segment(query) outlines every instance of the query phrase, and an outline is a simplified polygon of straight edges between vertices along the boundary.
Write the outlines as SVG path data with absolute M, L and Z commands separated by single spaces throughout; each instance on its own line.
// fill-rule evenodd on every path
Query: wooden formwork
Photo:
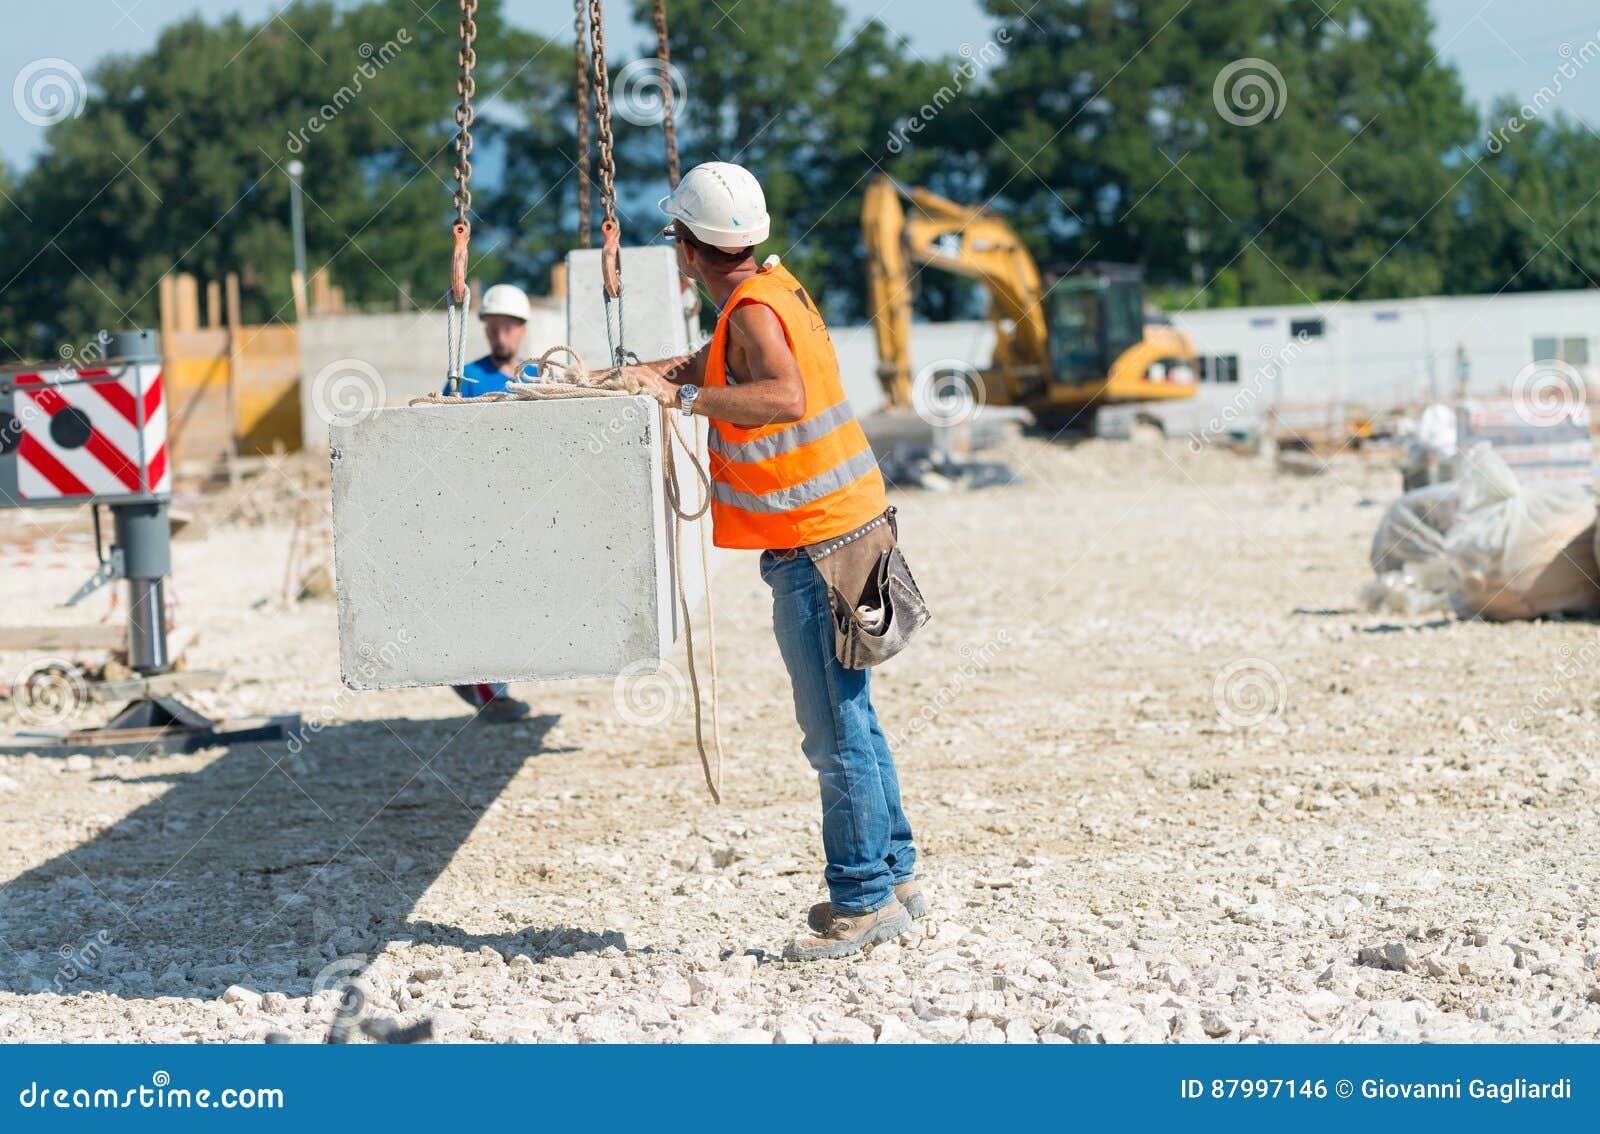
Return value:
M 302 434 L 298 386 L 301 368 L 297 327 L 287 324 L 246 325 L 241 320 L 238 276 L 230 272 L 222 284 L 212 280 L 206 287 L 205 325 L 201 323 L 198 282 L 188 273 L 163 277 L 160 287 L 161 335 L 164 380 L 170 420 L 170 443 L 177 462 L 190 468 L 209 468 L 226 458 L 300 448 Z

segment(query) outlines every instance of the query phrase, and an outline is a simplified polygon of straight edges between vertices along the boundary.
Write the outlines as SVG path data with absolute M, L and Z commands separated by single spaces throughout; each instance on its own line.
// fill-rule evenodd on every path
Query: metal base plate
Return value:
M 204 748 L 250 742 L 281 740 L 301 723 L 299 714 L 247 718 L 218 722 L 203 716 L 173 697 L 161 696 L 132 701 L 103 726 L 60 733 L 18 734 L 0 742 L 0 754 L 68 755 L 78 753 L 138 756 L 156 756 L 182 754 Z
M 140 675 L 124 679 L 93 682 L 87 687 L 90 698 L 97 702 L 110 703 L 125 699 L 136 701 L 167 696 L 177 692 L 214 689 L 221 685 L 224 671 L 212 669 L 197 670 L 180 670 L 162 674 Z

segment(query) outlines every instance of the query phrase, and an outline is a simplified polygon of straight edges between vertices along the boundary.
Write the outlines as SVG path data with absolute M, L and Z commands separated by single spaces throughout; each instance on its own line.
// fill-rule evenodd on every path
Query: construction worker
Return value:
M 519 288 L 510 284 L 496 284 L 486 290 L 481 301 L 479 315 L 489 346 L 489 354 L 464 366 L 460 396 L 471 397 L 505 390 L 507 383 L 517 376 L 521 346 L 532 311 L 528 296 Z M 447 382 L 444 393 L 451 393 Z
M 916 851 L 901 803 L 894 761 L 870 698 L 870 670 L 846 668 L 837 660 L 828 588 L 808 550 L 871 526 L 887 539 L 888 506 L 877 462 L 845 397 L 831 338 L 814 303 L 798 280 L 772 256 L 759 265 L 753 252 L 771 228 L 763 193 L 753 174 L 738 165 L 714 161 L 692 168 L 660 206 L 673 221 L 664 234 L 675 240 L 681 271 L 703 287 L 719 312 L 712 339 L 694 354 L 624 368 L 643 390 L 669 409 L 710 419 L 713 534 L 720 547 L 761 550 L 760 573 L 773 592 L 775 636 L 791 681 L 803 752 L 819 777 L 828 899 L 807 915 L 811 933 L 794 939 L 785 954 L 797 960 L 844 956 L 900 934 L 929 907 L 915 874 Z
M 521 346 L 532 311 L 528 297 L 520 288 L 509 284 L 497 284 L 487 289 L 483 296 L 479 314 L 489 346 L 489 354 L 468 364 L 463 368 L 461 396 L 472 397 L 505 390 L 506 386 L 518 373 Z M 484 719 L 496 722 L 508 722 L 524 719 L 531 709 L 526 703 L 509 696 L 508 687 L 502 682 L 452 686 L 456 694 L 479 711 Z M 447 382 L 445 393 L 451 393 Z

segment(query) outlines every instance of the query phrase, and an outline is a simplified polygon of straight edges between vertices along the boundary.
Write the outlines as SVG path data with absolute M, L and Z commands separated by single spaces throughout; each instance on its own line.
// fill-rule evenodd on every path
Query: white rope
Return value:
M 517 367 L 517 379 L 508 382 L 504 391 L 493 391 L 475 396 L 458 396 L 435 393 L 409 400 L 408 405 L 437 404 L 458 404 L 603 396 L 623 396 L 639 392 L 636 381 L 621 381 L 613 369 L 597 379 L 587 369 L 581 356 L 571 347 L 563 344 L 552 347 L 536 360 L 520 362 Z M 555 356 L 565 353 L 569 362 L 556 361 Z

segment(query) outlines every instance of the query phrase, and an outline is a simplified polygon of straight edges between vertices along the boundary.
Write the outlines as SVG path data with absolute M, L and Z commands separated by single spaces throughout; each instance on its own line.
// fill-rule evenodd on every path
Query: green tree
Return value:
M 945 81 L 949 64 L 920 59 L 876 19 L 851 27 L 842 6 L 830 0 L 776 0 L 736 7 L 710 0 L 677 0 L 669 6 L 671 59 L 682 75 L 686 97 L 680 116 L 680 144 L 684 168 L 705 160 L 732 160 L 751 168 L 762 181 L 774 223 L 770 246 L 801 277 L 832 318 L 860 317 L 865 286 L 860 230 L 860 200 L 870 174 L 894 158 L 889 139 L 899 120 Z M 630 186 L 636 189 L 630 232 L 643 233 L 660 223 L 652 206 L 666 185 L 659 128 L 620 124 L 617 130 L 629 160 Z M 635 19 L 648 26 L 650 4 L 635 0 Z
M 303 160 L 309 267 L 325 266 L 351 302 L 392 306 L 403 287 L 426 303 L 442 295 L 447 281 L 457 27 L 450 13 L 402 0 L 373 0 L 353 8 L 307 0 L 253 26 L 231 16 L 212 25 L 193 17 L 165 28 L 150 52 L 110 60 L 96 69 L 84 114 L 51 127 L 46 151 L 9 192 L 15 203 L 0 220 L 0 332 L 16 352 L 43 355 L 103 328 L 156 324 L 158 279 L 173 269 L 212 279 L 240 271 L 247 320 L 292 319 L 288 161 Z M 479 6 L 478 93 L 484 116 L 478 159 L 494 145 L 496 92 L 514 70 L 538 53 L 542 40 L 506 27 L 496 0 Z M 481 273 L 495 269 L 492 233 L 485 233 Z
M 1600 211 L 1593 206 L 1600 183 L 1600 141 L 1583 123 L 1558 112 L 1544 118 L 1524 119 L 1519 104 L 1503 99 L 1487 116 L 1483 157 L 1467 172 L 1460 209 L 1461 230 L 1451 262 L 1451 289 L 1479 293 L 1596 287 L 1595 265 L 1600 263 Z
M 986 172 L 985 194 L 1012 213 L 1034 247 L 1048 260 L 1106 259 L 1142 263 L 1154 284 L 1207 285 L 1205 293 L 1254 303 L 1418 294 L 1443 287 L 1452 233 L 1460 147 L 1470 143 L 1474 124 L 1454 71 L 1436 60 L 1424 0 L 1213 0 L 1205 5 L 1166 0 L 1130 5 L 1114 0 L 986 0 L 986 7 L 1012 42 L 990 88 L 974 102 L 973 158 Z

